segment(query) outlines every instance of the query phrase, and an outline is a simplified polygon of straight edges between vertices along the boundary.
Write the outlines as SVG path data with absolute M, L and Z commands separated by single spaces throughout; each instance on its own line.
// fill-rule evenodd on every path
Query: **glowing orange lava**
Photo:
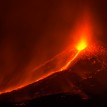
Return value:
M 78 51 L 82 51 L 83 50 L 87 47 L 87 43 L 85 39 L 83 37 L 80 42 L 77 44 L 76 48 Z
M 71 63 L 75 60 L 81 51 L 85 49 L 88 45 L 87 40 L 86 42 L 86 38 L 83 38 L 82 36 L 82 38 L 76 46 L 77 52 L 72 59 L 69 60 L 66 65 L 65 65 L 61 68 L 61 72 L 62 71 L 68 68 Z
M 62 71 L 67 69 L 71 63 L 71 62 L 75 60 L 78 55 L 79 55 L 80 51 L 78 51 L 73 58 L 68 61 L 67 64 L 60 69 Z

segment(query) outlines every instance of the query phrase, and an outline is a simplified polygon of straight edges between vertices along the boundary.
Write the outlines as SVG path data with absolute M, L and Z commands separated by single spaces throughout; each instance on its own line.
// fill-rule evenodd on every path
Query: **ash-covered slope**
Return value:
M 72 74 L 73 73 L 66 71 L 62 72 L 59 72 L 48 77 L 40 81 L 29 85 L 21 89 L 13 91 L 8 93 L 3 93 L 5 94 L 0 95 L 0 101 L 4 102 L 8 101 L 6 102 L 20 102 L 24 101 L 29 100 L 40 97 L 53 94 L 62 93 L 70 92 L 71 94 L 75 94 L 78 89 L 73 83 L 72 85 L 72 78 L 70 78 L 70 74 L 71 76 Z M 70 85 L 69 83 L 70 81 Z
M 75 63 L 75 65 L 68 69 L 68 70 L 60 72 L 58 72 L 42 80 L 35 83 L 29 85 L 21 89 L 13 91 L 9 93 L 7 93 L 0 95 L 0 103 L 4 103 L 7 102 L 15 104 L 20 104 L 24 103 L 25 104 L 30 101 L 33 101 L 33 99 L 37 100 L 43 97 L 60 93 L 66 93 L 72 96 L 73 95 L 80 95 L 82 99 L 91 99 L 97 103 L 101 105 L 107 105 L 106 100 L 107 102 L 107 75 L 106 60 L 107 58 L 98 56 L 97 57 L 95 56 L 96 57 L 85 58 L 87 59 L 82 59 Z

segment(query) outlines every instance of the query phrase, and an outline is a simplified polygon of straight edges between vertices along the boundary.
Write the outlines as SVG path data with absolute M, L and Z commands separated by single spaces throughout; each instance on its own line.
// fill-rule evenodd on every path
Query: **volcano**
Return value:
M 34 105 L 38 107 L 43 104 L 46 106 L 51 105 L 57 106 L 62 104 L 66 106 L 67 103 L 69 106 L 73 106 L 80 107 L 80 105 L 84 107 L 93 107 L 91 106 L 101 107 L 105 105 L 106 107 L 107 103 L 107 83 L 106 78 L 107 72 L 107 66 L 102 63 L 107 61 L 107 59 L 106 55 L 104 56 L 93 56 L 89 58 L 80 59 L 80 60 L 76 62 L 73 66 L 68 69 L 61 72 L 58 72 L 46 78 L 34 83 L 27 86 L 18 90 L 15 90 L 11 92 L 5 93 L 0 95 L 0 104 L 2 105 L 19 106 L 25 106 L 25 107 L 29 105 L 29 106 L 34 107 Z M 78 104 L 76 103 L 77 101 L 78 103 Z
M 92 0 L 81 0 L 77 1 L 73 0 L 32 0 L 28 1 L 24 0 L 21 1 L 17 0 L 7 0 L 7 4 L 5 1 L 1 1 L 1 19 L 0 23 L 1 27 L 0 32 L 0 80 L 0 107 L 4 106 L 8 107 L 12 107 L 22 106 L 29 107 L 29 106 L 36 107 L 46 106 L 54 107 L 58 106 L 73 107 L 107 107 L 107 35 L 107 16 L 106 1 Z

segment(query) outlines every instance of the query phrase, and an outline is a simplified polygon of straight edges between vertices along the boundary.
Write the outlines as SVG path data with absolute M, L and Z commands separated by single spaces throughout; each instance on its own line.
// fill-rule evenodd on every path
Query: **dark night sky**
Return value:
M 106 31 L 107 25 L 107 1 L 101 0 L 47 0 L 1 0 L 0 3 L 0 90 L 6 89 L 8 87 L 16 86 L 21 83 L 26 82 L 29 77 L 30 73 L 30 70 L 39 64 L 50 58 L 65 48 L 69 39 L 69 32 L 71 32 L 77 18 L 83 9 L 86 5 L 91 9 L 94 15 L 94 19 L 97 23 L 96 26 L 101 30 L 95 30 L 96 38 L 97 38 L 102 41 L 106 47 L 107 45 L 106 43 L 107 39 L 106 35 L 107 33 L 107 29 Z M 24 77 L 24 81 L 22 81 L 23 79 Z

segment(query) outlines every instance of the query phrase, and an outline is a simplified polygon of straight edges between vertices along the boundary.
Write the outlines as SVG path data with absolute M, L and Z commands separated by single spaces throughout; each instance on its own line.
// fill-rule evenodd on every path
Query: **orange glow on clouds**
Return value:
M 92 40 L 92 33 L 91 28 L 92 30 L 90 15 L 91 14 L 87 12 L 86 11 L 82 17 L 81 15 L 79 21 L 78 19 L 76 26 L 75 24 L 75 28 L 73 34 L 70 34 L 74 36 L 74 44 L 75 45 L 71 44 L 71 48 L 73 46 L 77 52 L 75 54 L 72 58 L 70 58 L 68 62 L 61 68 L 61 71 L 64 70 L 68 69 L 72 62 L 73 64 L 74 62 L 74 60 L 78 59 L 80 53 L 87 48 L 89 48 L 91 43 L 92 43 L 91 38 Z

